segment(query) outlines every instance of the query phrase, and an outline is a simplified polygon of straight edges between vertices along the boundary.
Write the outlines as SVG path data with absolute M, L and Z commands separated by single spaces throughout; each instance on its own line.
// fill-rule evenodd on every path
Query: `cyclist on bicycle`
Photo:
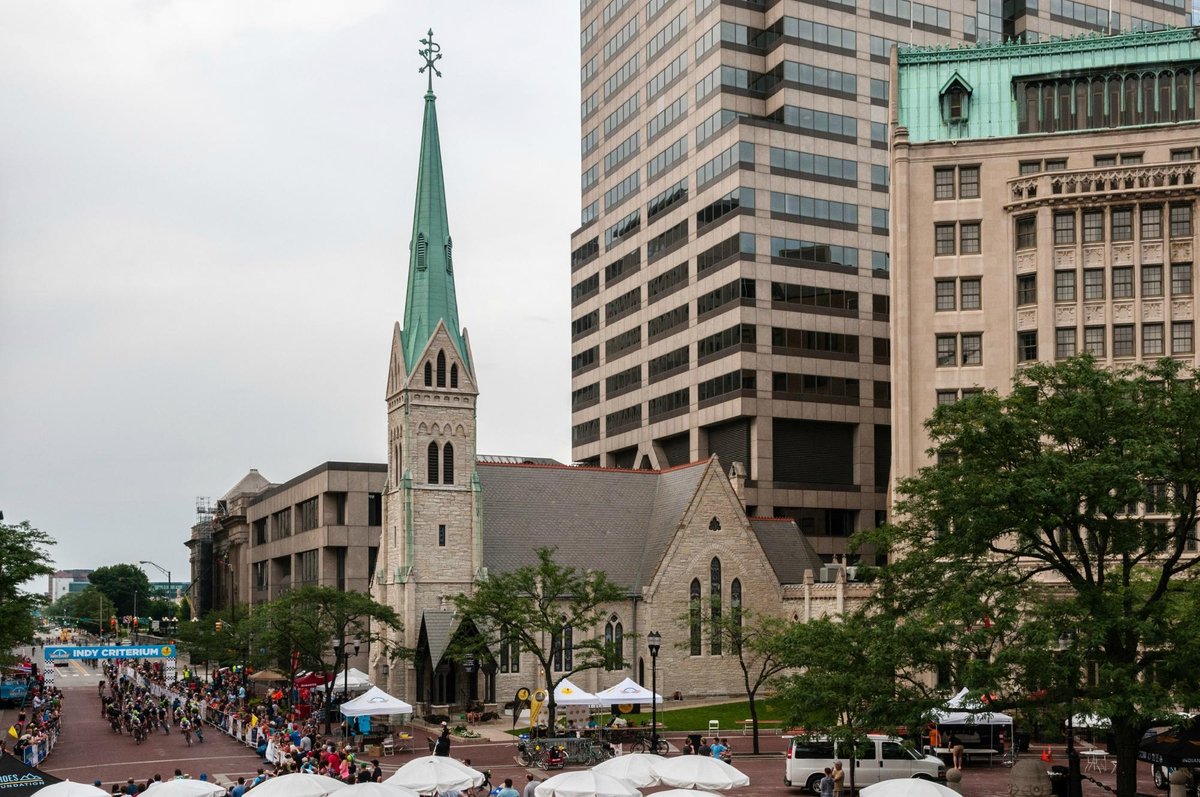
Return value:
M 179 728 L 188 746 L 190 747 L 192 743 L 192 726 L 190 721 L 187 717 L 183 717 L 179 724 Z

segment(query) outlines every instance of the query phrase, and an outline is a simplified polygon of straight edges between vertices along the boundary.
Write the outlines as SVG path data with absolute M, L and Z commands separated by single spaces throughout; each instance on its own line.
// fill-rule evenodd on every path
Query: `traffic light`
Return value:
M 110 628 L 114 631 L 116 630 L 118 625 L 117 618 L 114 616 L 110 618 Z

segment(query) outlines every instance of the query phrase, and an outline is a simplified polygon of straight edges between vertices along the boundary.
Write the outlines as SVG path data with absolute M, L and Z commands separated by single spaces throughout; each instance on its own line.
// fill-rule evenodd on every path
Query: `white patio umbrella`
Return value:
M 732 766 L 717 759 L 705 756 L 692 755 L 665 759 L 651 769 L 662 784 L 681 788 L 724 790 L 749 785 L 750 778 Z
M 958 794 L 951 789 L 938 783 L 917 778 L 898 778 L 878 782 L 862 789 L 861 793 L 862 797 L 954 797 Z
M 306 773 L 293 773 L 266 780 L 253 788 L 256 797 L 326 797 L 336 791 L 347 787 L 345 783 L 325 776 Z
M 419 797 L 416 792 L 400 786 L 383 783 L 360 783 L 345 786 L 332 794 L 336 797 Z
M 659 780 L 651 771 L 653 766 L 666 760 L 664 757 L 651 753 L 635 753 L 612 757 L 592 767 L 592 771 L 624 780 L 637 788 L 647 788 L 658 784 Z
M 159 782 L 152 785 L 146 794 L 153 793 L 154 797 L 220 797 L 227 794 L 227 788 L 207 781 L 179 779 Z
M 535 788 L 535 797 L 641 797 L 641 793 L 626 781 L 590 770 L 568 771 L 549 778 Z
M 90 784 L 63 781 L 43 787 L 37 791 L 36 795 L 45 795 L 49 797 L 100 797 L 111 797 L 109 793 Z
M 405 764 L 383 783 L 403 787 L 419 794 L 430 794 L 452 789 L 461 790 L 481 785 L 484 779 L 484 774 L 448 756 L 424 756 L 413 759 Z

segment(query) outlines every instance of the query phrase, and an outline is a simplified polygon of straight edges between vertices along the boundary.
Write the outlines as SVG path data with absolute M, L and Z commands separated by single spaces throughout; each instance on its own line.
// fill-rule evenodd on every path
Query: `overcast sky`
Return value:
M 219 497 L 252 467 L 279 483 L 327 460 L 386 461 L 384 387 L 393 324 L 402 314 L 425 78 L 419 74 L 418 41 L 431 26 L 443 47 L 442 80 L 435 79 L 461 320 L 470 333 L 480 387 L 479 452 L 569 457 L 569 235 L 579 220 L 578 10 L 573 0 L 0 0 L 0 507 L 7 523 L 26 519 L 55 538 L 58 567 L 90 567 L 147 559 L 187 578 L 187 540 L 196 496 Z

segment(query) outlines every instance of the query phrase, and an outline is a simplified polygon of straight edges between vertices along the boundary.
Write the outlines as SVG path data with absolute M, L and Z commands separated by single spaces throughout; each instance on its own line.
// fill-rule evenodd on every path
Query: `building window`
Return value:
M 1170 235 L 1172 238 L 1183 237 L 1190 237 L 1192 234 L 1192 205 L 1172 205 L 1170 208 Z
M 451 365 L 450 374 L 450 388 L 459 388 L 458 369 L 456 363 Z
M 936 392 L 936 404 L 939 406 L 943 406 L 953 404 L 958 400 L 958 394 L 956 390 L 940 390 Z
M 955 280 L 952 279 L 948 280 L 935 280 L 935 311 L 952 311 L 956 310 L 956 287 Z
M 1133 267 L 1114 267 L 1112 270 L 1112 299 L 1126 299 L 1134 297 L 1133 271 Z
M 964 222 L 960 224 L 960 253 L 965 254 L 972 254 L 979 253 L 981 244 L 980 237 L 980 231 L 981 227 L 979 222 Z
M 439 351 L 437 357 L 437 372 L 436 387 L 446 387 L 446 359 L 443 351 Z
M 319 525 L 318 514 L 318 497 L 313 497 L 300 503 L 296 506 L 297 511 L 298 531 L 302 532 L 314 529 Z
M 1076 217 L 1074 212 L 1054 214 L 1054 243 L 1057 245 L 1070 244 L 1075 244 L 1075 231 Z
M 439 480 L 440 460 L 439 451 L 436 442 L 430 442 L 427 451 L 427 482 L 431 484 L 437 484 Z
M 957 363 L 957 337 L 954 335 L 939 335 L 936 339 L 936 359 L 938 367 L 954 367 Z
M 1144 298 L 1161 296 L 1163 291 L 1163 271 L 1161 265 L 1144 265 L 1142 268 L 1142 294 Z
M 427 361 L 424 366 L 424 385 L 427 387 L 433 387 L 433 377 L 432 362 Z
M 1161 206 L 1153 205 L 1155 206 L 1142 206 L 1140 209 L 1140 233 L 1143 240 L 1162 239 L 1162 211 Z
M 960 281 L 960 308 L 963 310 L 976 310 L 981 309 L 981 280 L 978 278 L 962 278 Z
M 1105 357 L 1105 327 L 1086 327 L 1084 331 L 1084 349 L 1085 353 L 1101 358 Z
M 445 484 L 454 484 L 454 449 L 452 443 L 447 442 L 443 448 L 443 473 L 442 482 Z
M 509 629 L 503 629 L 500 634 L 499 643 L 499 668 L 502 673 L 519 672 L 519 640 Z
M 697 656 L 702 655 L 701 608 L 701 587 L 698 579 L 692 579 L 689 590 L 689 607 L 690 655 Z
M 1187 322 L 1174 322 L 1172 325 L 1172 354 L 1189 353 L 1194 352 L 1194 342 L 1193 323 L 1189 321 Z
M 382 493 L 370 492 L 367 496 L 368 522 L 368 526 L 382 526 L 383 505 L 382 500 Z
M 1029 274 L 1017 276 L 1017 305 L 1023 305 L 1037 304 L 1037 281 L 1036 274 Z
M 1076 355 L 1076 328 L 1062 328 L 1056 329 L 1056 349 L 1055 353 L 1056 359 L 1066 359 Z
M 1104 215 L 1103 211 L 1083 211 L 1083 243 L 1095 243 L 1104 241 Z
M 1037 343 L 1037 335 L 1036 331 L 1018 332 L 1018 360 L 1021 362 L 1036 361 L 1038 356 Z
M 1016 219 L 1016 249 L 1023 249 L 1035 248 L 1037 243 L 1036 238 L 1036 217 L 1031 216 Z
M 711 604 L 710 651 L 712 655 L 717 656 L 722 655 L 722 587 L 721 564 L 719 558 L 715 557 L 710 561 L 710 596 Z
M 1190 295 L 1192 292 L 1192 264 L 1171 264 L 1171 292 L 1173 296 L 1180 295 Z
M 742 586 L 739 578 L 734 578 L 731 583 L 730 602 L 733 624 L 732 642 L 735 653 L 740 646 L 742 623 Z
M 1132 231 L 1132 208 L 1116 208 L 1112 210 L 1111 219 L 1111 241 L 1125 241 L 1132 240 L 1133 236 Z
M 935 224 L 935 255 L 951 255 L 955 254 L 955 223 Z
M 1112 333 L 1112 349 L 1114 357 L 1133 357 L 1135 353 L 1134 336 L 1134 330 L 1132 326 L 1128 325 L 1113 326 Z
M 443 524 L 438 524 L 438 543 L 439 547 L 446 547 L 447 531 L 447 527 Z
M 935 188 L 935 200 L 949 200 L 955 198 L 955 169 L 952 167 L 948 168 L 934 168 Z
M 959 168 L 959 197 L 963 199 L 976 198 L 980 197 L 979 188 L 980 170 L 978 166 L 963 166 Z
M 1160 355 L 1164 354 L 1164 349 L 1163 326 L 1160 322 L 1151 324 L 1144 324 L 1142 328 L 1142 339 L 1143 337 L 1142 349 L 1143 355 Z
M 962 364 L 965 366 L 973 366 L 982 365 L 982 335 L 978 333 L 965 333 L 961 335 L 962 358 Z
M 1083 299 L 1088 300 L 1103 299 L 1105 291 L 1104 278 L 1104 273 L 1103 269 L 1084 269 L 1084 280 Z
M 1072 270 L 1055 271 L 1055 300 L 1058 302 L 1075 301 L 1076 297 L 1076 272 Z

